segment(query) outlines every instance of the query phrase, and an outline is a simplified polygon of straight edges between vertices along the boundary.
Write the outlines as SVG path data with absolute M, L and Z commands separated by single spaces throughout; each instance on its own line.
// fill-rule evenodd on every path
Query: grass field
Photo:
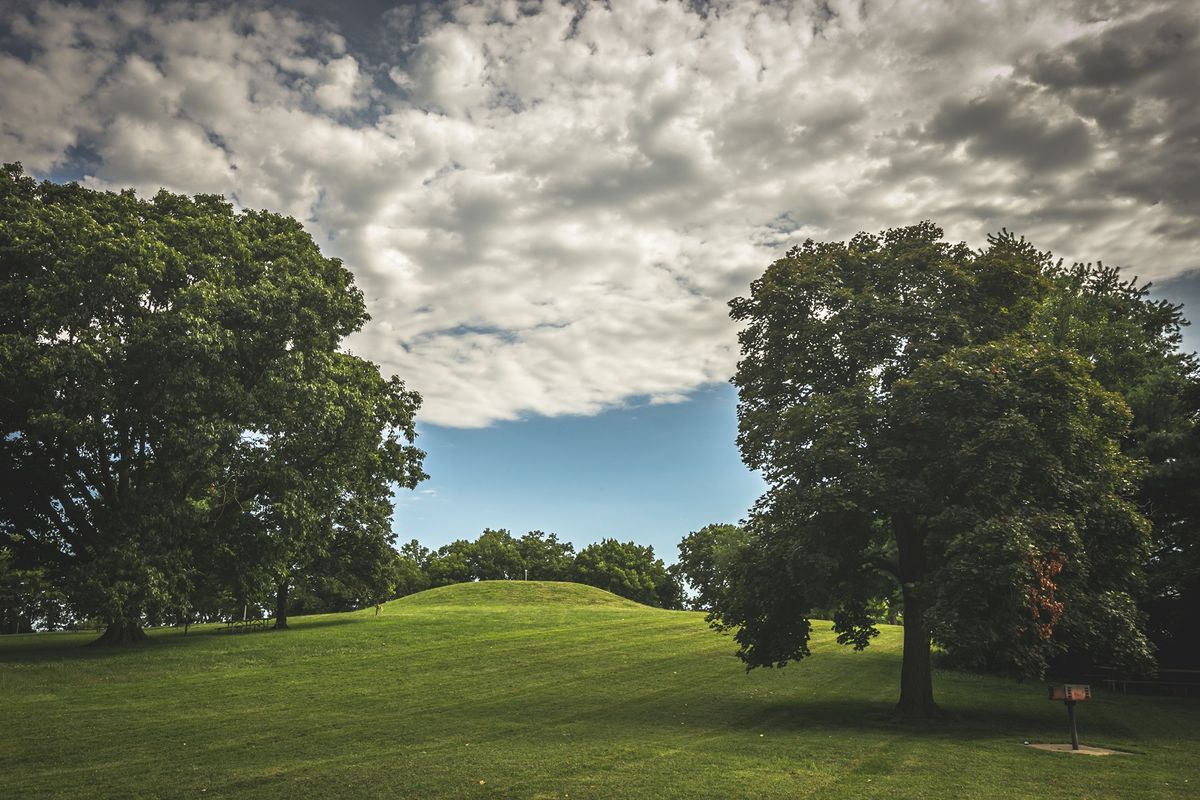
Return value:
M 1094 757 L 1036 751 L 1021 742 L 1063 742 L 1067 738 L 1065 709 L 1044 699 L 1044 687 L 948 671 L 935 675 L 935 692 L 953 718 L 931 725 L 899 725 L 888 716 L 897 691 L 901 631 L 887 627 L 869 650 L 854 654 L 822 631 L 813 642 L 814 658 L 782 670 L 743 672 L 731 640 L 707 629 L 701 614 L 653 610 L 584 586 L 550 583 L 489 582 L 436 589 L 361 613 L 294 618 L 292 631 L 227 635 L 206 627 L 153 632 L 151 645 L 124 651 L 80 647 L 95 634 L 49 634 L 0 637 L 0 798 L 415 798 L 523 797 L 536 798 L 975 798 L 1189 798 L 1200 796 L 1200 702 L 1103 694 L 1079 708 L 1083 742 L 1128 751 L 1131 755 Z

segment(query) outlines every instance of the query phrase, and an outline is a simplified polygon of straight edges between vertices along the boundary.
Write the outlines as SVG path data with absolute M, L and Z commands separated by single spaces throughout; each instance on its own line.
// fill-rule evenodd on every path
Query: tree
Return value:
M 476 546 L 472 542 L 459 539 L 439 548 L 436 552 L 431 554 L 427 570 L 431 586 L 435 587 L 471 581 L 473 577 L 471 563 L 475 558 L 474 551 Z
M 647 605 L 674 609 L 682 607 L 682 589 L 669 573 L 662 560 L 655 558 L 653 548 L 631 542 L 621 543 L 614 539 L 607 538 L 582 548 L 576 557 L 574 567 L 574 579 L 579 582 L 600 588 Z
M 402 553 L 396 553 L 391 569 L 393 589 L 390 598 L 402 597 L 429 589 L 431 584 L 429 576 L 417 561 Z
M 57 627 L 64 621 L 60 593 L 51 585 L 42 569 L 21 569 L 14 567 L 12 553 L 0 546 L 0 634 L 33 632 L 35 624 L 40 623 L 47 628 Z
M 1147 466 L 1135 500 L 1151 524 L 1151 554 L 1146 566 L 1146 584 L 1138 601 L 1148 615 L 1147 632 L 1156 647 L 1158 660 L 1164 665 L 1191 667 L 1200 661 L 1200 645 L 1193 634 L 1194 622 L 1200 612 L 1200 493 L 1195 490 L 1200 484 L 1200 368 L 1195 355 L 1180 352 L 1181 308 L 1164 301 L 1148 302 L 1147 287 L 1120 280 L 1114 271 L 1106 269 L 1090 276 L 1073 276 L 1073 283 L 1086 283 L 1085 291 L 1099 300 L 1086 308 L 1074 307 L 1070 326 L 1052 320 L 1060 336 L 1071 339 L 1073 346 L 1082 338 L 1096 354 L 1096 369 L 1103 382 L 1121 392 L 1134 417 L 1122 446 Z
M 729 578 L 733 563 L 740 559 L 749 540 L 747 532 L 738 526 L 730 524 L 710 524 L 687 535 L 678 546 L 679 552 L 678 568 L 681 575 L 696 593 L 691 605 L 696 609 L 710 611 L 716 607 L 721 597 L 727 594 Z
M 336 352 L 304 354 L 280 361 L 276 374 L 266 380 L 268 401 L 263 404 L 265 425 L 246 438 L 254 447 L 249 459 L 256 463 L 262 489 L 256 500 L 257 536 L 264 540 L 256 550 L 263 555 L 276 590 L 276 628 L 286 628 L 289 590 L 294 582 L 334 576 L 359 587 L 392 560 L 392 487 L 412 488 L 425 476 L 420 467 L 423 454 L 409 443 L 415 438 L 414 415 L 420 400 L 396 379 L 385 380 L 373 364 L 351 355 Z M 388 596 L 392 589 L 377 584 L 368 593 L 375 600 Z
M 559 542 L 556 535 L 533 530 L 516 540 L 507 529 L 485 529 L 475 541 L 457 540 L 440 548 L 433 555 L 414 540 L 401 549 L 422 564 L 434 586 L 477 580 L 512 580 L 528 578 L 535 580 L 567 580 L 571 574 L 574 552 L 571 543 Z
M 1103 366 L 1121 342 L 1127 355 L 1159 348 L 1171 325 L 1126 330 L 1119 342 L 1089 346 L 1082 321 L 1103 305 L 1101 267 L 1063 268 L 1025 242 L 1003 232 L 979 252 L 943 242 L 938 227 L 927 223 L 839 243 L 806 243 L 770 266 L 746 297 L 731 301 L 732 317 L 742 323 L 742 357 L 734 381 L 739 390 L 739 447 L 748 466 L 762 470 L 769 487 L 750 517 L 751 544 L 731 570 L 728 587 L 713 603 L 717 624 L 734 628 L 747 667 L 779 665 L 807 656 L 811 609 L 831 608 L 839 641 L 862 649 L 876 633 L 867 607 L 899 586 L 903 601 L 904 643 L 899 712 L 906 717 L 935 716 L 930 663 L 931 641 L 965 660 L 1037 677 L 1052 656 L 1074 646 L 1121 663 L 1145 665 L 1150 657 L 1134 603 L 1148 546 L 1148 526 L 1131 501 L 1140 465 L 1120 448 L 1130 429 L 1130 411 L 1116 386 L 1105 387 Z M 1146 316 L 1170 316 L 1145 304 Z
M 431 562 L 433 554 L 430 549 L 425 547 L 416 539 L 412 539 L 398 548 L 398 553 L 414 562 L 419 569 L 423 570 L 427 570 Z
M 151 200 L 28 179 L 15 164 L 0 171 L 0 380 L 7 389 L 0 403 L 0 528 L 23 559 L 43 566 L 80 615 L 108 620 L 103 642 L 138 641 L 146 608 L 178 606 L 190 582 L 178 576 L 207 571 L 224 557 L 259 564 L 266 551 L 247 523 L 247 509 L 282 508 L 281 472 L 303 473 L 303 463 L 267 452 L 263 441 L 297 441 L 281 430 L 280 412 L 289 374 L 311 375 L 314 386 L 339 369 L 338 343 L 367 319 L 361 295 L 339 260 L 324 258 L 298 221 L 266 212 L 235 212 L 222 197 L 158 194 Z M 418 475 L 420 451 L 409 449 L 404 454 Z M 302 401 L 318 408 L 320 397 L 305 392 Z M 405 395 L 407 404 L 415 409 L 416 395 Z
M 509 580 L 522 578 L 524 567 L 517 544 L 507 529 L 485 529 L 475 542 L 468 558 L 468 573 L 471 580 Z
M 569 542 L 560 542 L 555 533 L 547 534 L 541 531 L 529 531 L 517 541 L 516 545 L 519 557 L 529 579 L 534 580 L 565 581 L 569 579 L 575 557 L 574 546 Z
M 1132 411 L 1132 422 L 1122 441 L 1122 450 L 1144 464 L 1145 471 L 1134 500 L 1151 525 L 1151 553 L 1145 565 L 1146 581 L 1138 595 L 1139 605 L 1147 615 L 1146 628 L 1161 663 L 1192 666 L 1200 655 L 1191 631 L 1196 613 L 1200 611 L 1200 508 L 1195 487 L 1200 484 L 1200 370 L 1195 354 L 1181 353 L 1182 307 L 1165 300 L 1151 301 L 1148 286 L 1122 277 L 1116 268 L 1078 265 L 1060 273 L 1054 301 L 1046 304 L 1038 323 L 1046 339 L 1088 355 L 1097 378 L 1105 387 L 1120 393 Z M 1060 663 L 1064 666 L 1084 666 L 1097 657 L 1079 647 Z
M 428 580 L 412 560 L 395 551 L 384 537 L 366 536 L 335 542 L 323 562 L 315 565 L 303 578 L 297 576 L 290 599 L 290 613 L 310 614 L 343 612 L 380 604 L 396 597 L 403 596 L 428 587 Z
M 1196 491 L 1200 483 L 1200 381 L 1195 381 L 1174 409 L 1185 412 L 1171 415 L 1178 422 L 1163 435 L 1146 438 L 1143 449 L 1150 466 L 1138 498 L 1152 524 L 1152 553 L 1147 568 L 1147 584 L 1142 604 L 1148 614 L 1148 632 L 1158 651 L 1160 663 L 1167 666 L 1192 668 L 1200 662 L 1200 641 L 1195 634 L 1196 619 L 1200 619 L 1200 492 Z M 1172 398 L 1168 392 L 1159 397 Z

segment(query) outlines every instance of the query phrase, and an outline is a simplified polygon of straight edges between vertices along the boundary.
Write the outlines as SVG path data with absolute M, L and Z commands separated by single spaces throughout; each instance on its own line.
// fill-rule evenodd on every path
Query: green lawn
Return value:
M 1044 687 L 945 671 L 936 675 L 935 691 L 953 719 L 932 725 L 900 725 L 889 718 L 898 680 L 900 631 L 889 627 L 863 654 L 840 648 L 826 631 L 815 637 L 812 660 L 780 670 L 744 673 L 730 639 L 710 632 L 699 613 L 657 611 L 572 584 L 494 582 L 442 588 L 391 603 L 384 610 L 294 619 L 292 631 L 227 635 L 206 627 L 156 632 L 150 645 L 125 651 L 80 647 L 95 634 L 0 636 L 0 797 L 413 798 L 449 797 L 612 798 L 1037 797 L 1200 797 L 1200 702 L 1104 694 L 1079 707 L 1083 742 L 1130 751 L 1128 756 L 1091 757 L 1035 751 L 1022 741 L 1062 742 L 1067 736 L 1064 707 L 1044 699 Z

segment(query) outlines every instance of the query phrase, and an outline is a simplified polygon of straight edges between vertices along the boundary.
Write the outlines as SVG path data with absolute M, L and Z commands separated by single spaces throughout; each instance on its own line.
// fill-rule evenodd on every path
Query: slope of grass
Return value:
M 466 606 L 470 607 L 535 605 L 602 606 L 631 609 L 647 609 L 643 605 L 603 590 L 577 583 L 546 581 L 485 581 L 477 583 L 458 584 L 431 589 L 385 604 L 384 608 L 391 610 L 406 610 L 421 606 Z
M 154 632 L 150 646 L 123 652 L 81 647 L 93 634 L 0 636 L 0 798 L 145 797 L 348 798 L 517 797 L 542 798 L 1113 797 L 1193 797 L 1200 782 L 1200 702 L 1102 694 L 1079 709 L 1083 742 L 1127 750 L 1133 755 L 1100 758 L 1049 753 L 1022 746 L 1023 741 L 1065 741 L 1063 706 L 1045 701 L 1042 687 L 959 673 L 938 673 L 935 691 L 954 718 L 932 725 L 901 725 L 889 718 L 898 679 L 900 631 L 887 628 L 866 653 L 841 649 L 827 632 L 815 637 L 812 660 L 780 670 L 745 673 L 732 654 L 733 642 L 708 630 L 700 614 L 648 609 L 597 590 L 565 584 L 492 582 L 439 589 L 352 614 L 296 618 L 290 631 L 229 635 L 210 629 Z

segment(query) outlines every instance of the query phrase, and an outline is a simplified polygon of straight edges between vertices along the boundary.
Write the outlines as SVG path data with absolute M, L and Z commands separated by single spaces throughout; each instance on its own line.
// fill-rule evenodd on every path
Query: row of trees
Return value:
M 457 540 L 434 550 L 414 539 L 394 550 L 385 537 L 371 539 L 334 538 L 327 553 L 290 571 L 287 608 L 280 609 L 277 588 L 269 575 L 245 586 L 243 593 L 235 597 L 229 592 L 213 595 L 210 603 L 193 605 L 186 616 L 180 608 L 148 609 L 142 618 L 149 623 L 177 625 L 215 619 L 245 612 L 260 616 L 264 609 L 285 615 L 349 611 L 439 586 L 485 580 L 546 580 L 584 583 L 645 604 L 666 609 L 682 609 L 686 603 L 678 569 L 657 558 L 652 547 L 607 538 L 576 551 L 571 543 L 560 541 L 556 534 L 531 531 L 518 538 L 505 529 L 485 529 L 475 541 Z M 73 618 L 71 603 L 40 570 L 13 570 L 9 552 L 0 555 L 0 631 L 12 633 L 29 631 L 36 620 L 42 628 L 69 627 L 92 622 Z M 361 549 L 367 541 L 376 544 L 381 550 Z
M 399 588 L 398 595 L 431 587 L 481 580 L 548 580 L 584 583 L 648 605 L 670 609 L 683 608 L 684 596 L 678 572 L 656 557 L 652 547 L 607 538 L 584 547 L 577 553 L 571 543 L 560 541 L 556 534 L 531 531 L 516 539 L 506 530 L 485 529 L 475 541 L 457 540 L 432 551 L 414 540 L 400 547 L 399 557 L 405 564 L 404 571 L 412 580 Z
M 385 592 L 391 555 L 391 492 L 424 478 L 421 452 L 413 445 L 415 414 L 421 399 L 395 378 L 384 379 L 375 365 L 339 349 L 345 336 L 359 329 L 368 317 L 348 269 L 324 256 L 295 219 L 255 210 L 237 213 L 217 195 L 192 198 L 161 192 L 152 199 L 34 181 L 13 164 L 0 171 L 0 584 L 27 606 L 36 587 L 52 587 L 58 599 L 48 600 L 69 619 L 99 619 L 107 625 L 102 641 L 120 643 L 141 638 L 148 621 L 205 618 L 240 608 L 268 588 L 276 595 L 277 625 L 286 626 L 290 589 L 323 577 L 354 585 L 357 592 Z
M 1139 670 L 1151 669 L 1155 655 L 1148 629 L 1166 654 L 1192 641 L 1200 590 L 1200 376 L 1195 357 L 1180 352 L 1181 307 L 1149 298 L 1147 288 L 1100 264 L 1065 267 L 1023 240 L 1002 232 L 980 252 L 944 242 L 937 227 L 926 223 L 835 244 L 806 243 L 775 263 L 730 307 L 741 324 L 742 357 L 734 381 L 739 390 L 739 447 L 748 466 L 762 471 L 769 487 L 742 528 L 711 526 L 685 539 L 679 565 L 720 628 L 733 630 L 747 668 L 783 665 L 809 655 L 810 616 L 831 614 L 840 642 L 864 649 L 877 633 L 878 608 L 894 608 L 904 615 L 904 645 L 899 712 L 908 717 L 936 716 L 929 656 L 934 643 L 960 664 L 1035 677 L 1066 656 Z

